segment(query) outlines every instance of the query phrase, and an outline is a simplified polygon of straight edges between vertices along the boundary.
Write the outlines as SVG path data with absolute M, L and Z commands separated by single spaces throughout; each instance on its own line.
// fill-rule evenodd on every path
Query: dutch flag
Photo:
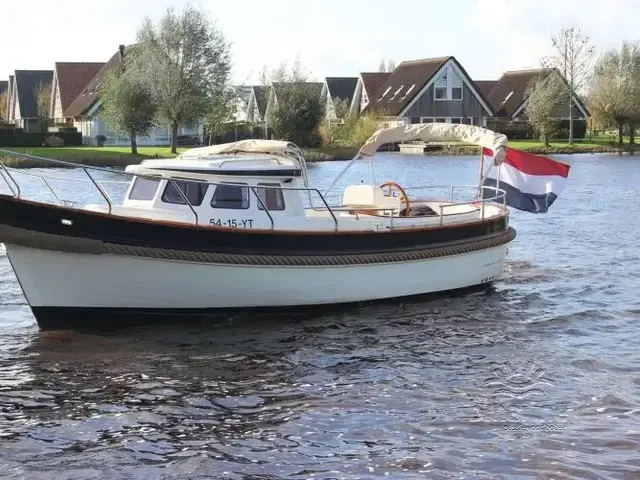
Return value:
M 565 187 L 570 169 L 569 165 L 541 156 L 527 153 L 507 147 L 504 161 L 498 166 L 493 166 L 493 152 L 487 148 L 483 148 L 483 155 L 492 165 L 483 182 L 483 186 L 494 187 L 506 191 L 506 204 L 516 209 L 536 213 L 545 213 Z M 495 192 L 489 189 L 483 189 L 483 196 L 488 198 L 495 196 Z

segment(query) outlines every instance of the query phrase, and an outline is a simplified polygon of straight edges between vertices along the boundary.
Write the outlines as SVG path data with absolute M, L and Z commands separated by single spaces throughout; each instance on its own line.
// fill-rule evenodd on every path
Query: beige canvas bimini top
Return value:
M 381 145 L 388 143 L 404 142 L 417 140 L 426 141 L 438 141 L 442 142 L 459 141 L 485 147 L 493 151 L 495 164 L 501 164 L 506 154 L 507 140 L 506 135 L 476 126 L 461 124 L 433 123 L 405 125 L 380 129 L 371 136 L 359 150 L 358 155 L 373 156 Z

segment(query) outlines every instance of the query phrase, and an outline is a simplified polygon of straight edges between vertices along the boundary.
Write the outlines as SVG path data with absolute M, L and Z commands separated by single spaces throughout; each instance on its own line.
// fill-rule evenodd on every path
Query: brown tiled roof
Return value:
M 452 56 L 444 57 L 405 61 L 399 64 L 386 81 L 379 89 L 373 98 L 369 98 L 370 102 L 367 106 L 365 110 L 391 116 L 396 116 L 404 109 L 447 61 L 453 58 Z M 410 90 L 409 95 L 404 95 Z
M 525 100 L 527 88 L 535 79 L 542 75 L 547 75 L 551 70 L 539 69 L 529 69 L 531 70 L 511 71 L 505 72 L 491 91 L 489 95 L 489 100 L 495 112 L 496 116 L 505 117 L 510 117 L 515 113 Z
M 379 89 L 387 80 L 392 73 L 386 72 L 364 72 L 360 75 L 362 80 L 363 86 L 369 99 L 373 98 Z
M 72 102 L 64 113 L 65 117 L 75 117 L 84 115 L 95 103 L 99 98 L 100 92 L 100 88 L 108 72 L 115 68 L 121 67 L 122 63 L 121 53 L 119 49 L 109 60 L 106 64 L 103 65 L 92 79 L 86 84 L 77 97 Z M 125 56 L 127 49 L 131 48 L 131 45 L 124 48 Z
M 63 114 L 82 91 L 84 87 L 88 84 L 105 64 L 104 62 L 98 63 L 93 63 L 59 62 L 55 62 L 55 69 Z
M 476 80 L 474 82 L 480 91 L 484 96 L 488 98 L 492 89 L 497 85 L 499 81 L 497 80 Z

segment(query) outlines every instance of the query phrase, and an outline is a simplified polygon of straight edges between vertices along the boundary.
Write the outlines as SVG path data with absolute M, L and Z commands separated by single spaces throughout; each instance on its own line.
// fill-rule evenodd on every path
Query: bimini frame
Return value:
M 373 182 L 376 184 L 372 158 L 380 146 L 389 143 L 395 143 L 419 140 L 423 141 L 454 142 L 461 142 L 487 148 L 493 152 L 495 165 L 500 165 L 505 157 L 508 140 L 506 135 L 473 125 L 437 123 L 428 123 L 426 124 L 402 125 L 394 127 L 383 128 L 375 132 L 365 143 L 354 157 L 335 178 L 331 184 L 325 191 L 325 195 L 331 190 L 345 173 L 359 160 L 364 158 L 369 160 L 371 164 Z M 481 172 L 479 181 L 480 185 L 483 178 L 482 170 L 485 156 L 482 156 Z

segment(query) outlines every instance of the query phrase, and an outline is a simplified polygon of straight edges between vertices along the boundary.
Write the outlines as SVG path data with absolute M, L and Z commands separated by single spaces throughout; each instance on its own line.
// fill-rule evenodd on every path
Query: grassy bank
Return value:
M 50 148 L 46 147 L 36 148 L 7 148 L 3 149 L 20 153 L 91 166 L 124 166 L 132 164 L 136 164 L 145 159 L 154 158 L 170 158 L 176 156 L 170 153 L 170 147 L 139 147 L 137 155 L 130 154 L 130 147 L 90 147 L 70 147 Z M 52 164 L 44 161 L 17 156 L 13 156 L 0 152 L 2 158 L 5 165 L 13 167 L 36 167 L 51 166 Z M 179 152 L 186 150 L 180 147 Z
M 74 163 L 91 166 L 123 167 L 132 164 L 136 164 L 145 159 L 174 157 L 169 147 L 139 147 L 137 155 L 131 155 L 129 147 L 87 147 L 35 148 L 5 148 L 5 150 Z M 545 154 L 612 153 L 629 152 L 629 144 L 625 143 L 621 148 L 616 145 L 611 145 L 609 139 L 577 142 L 571 145 L 566 142 L 552 142 L 548 148 L 534 140 L 510 141 L 509 146 L 516 149 L 532 153 Z M 354 147 L 325 147 L 304 149 L 308 163 L 323 161 L 350 160 L 356 155 L 358 148 Z M 473 145 L 454 144 L 428 151 L 424 155 L 478 155 L 479 147 Z M 5 165 L 12 167 L 44 167 L 53 165 L 45 161 L 6 154 L 0 151 L 0 156 Z M 188 148 L 178 148 L 179 154 Z

